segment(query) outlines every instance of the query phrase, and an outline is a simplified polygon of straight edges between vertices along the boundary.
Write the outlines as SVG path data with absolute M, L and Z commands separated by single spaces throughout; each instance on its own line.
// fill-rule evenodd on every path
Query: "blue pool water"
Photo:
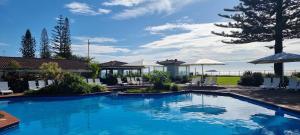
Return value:
M 22 100 L 0 101 L 0 109 L 8 112 L 18 117 L 21 121 L 20 125 L 16 128 L 10 129 L 5 131 L 0 134 L 15 135 L 201 135 L 224 135 L 241 134 L 245 135 L 252 134 L 260 134 L 273 135 L 290 134 L 295 135 L 300 134 L 300 119 L 293 116 L 285 115 L 284 117 L 280 116 L 275 116 L 275 111 L 256 105 L 230 97 L 195 94 L 184 94 L 159 97 L 144 98 L 105 96 L 99 96 L 84 98 L 64 99 L 46 99 L 30 100 L 28 99 Z

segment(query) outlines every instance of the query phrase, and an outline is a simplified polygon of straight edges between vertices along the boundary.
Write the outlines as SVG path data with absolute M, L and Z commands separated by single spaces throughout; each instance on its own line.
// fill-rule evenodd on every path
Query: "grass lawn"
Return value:
M 240 79 L 240 77 L 233 76 L 231 77 L 218 77 L 217 80 L 217 84 L 220 85 L 237 85 L 237 84 Z

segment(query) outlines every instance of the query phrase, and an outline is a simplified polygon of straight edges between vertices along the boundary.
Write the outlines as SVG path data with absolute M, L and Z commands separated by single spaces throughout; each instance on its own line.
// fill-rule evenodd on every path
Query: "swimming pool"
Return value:
M 64 98 L 44 99 L 40 98 L 32 100 L 27 99 L 23 100 L 0 101 L 0 109 L 8 112 L 19 118 L 21 121 L 19 126 L 2 132 L 3 134 L 12 135 L 31 135 L 35 134 L 50 135 L 195 135 L 197 134 L 206 135 L 253 134 L 268 134 L 272 135 L 285 134 L 300 134 L 300 119 L 296 117 L 287 115 L 283 116 L 275 116 L 275 111 L 253 104 L 230 97 L 224 96 L 216 96 L 191 93 L 187 94 L 149 97 L 128 97 L 106 96 L 94 96 L 86 98 Z

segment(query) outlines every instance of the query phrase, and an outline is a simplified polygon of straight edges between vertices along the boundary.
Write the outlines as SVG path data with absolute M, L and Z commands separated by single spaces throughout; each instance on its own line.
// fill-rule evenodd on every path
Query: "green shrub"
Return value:
M 107 91 L 107 88 L 105 86 L 101 85 L 93 85 L 92 88 L 92 93 L 101 92 Z
M 33 95 L 70 95 L 83 94 L 87 94 L 95 92 L 101 92 L 107 89 L 105 86 L 91 85 L 90 85 L 84 81 L 84 79 L 80 76 L 76 74 L 72 73 L 65 73 L 62 75 L 62 79 L 57 81 L 53 84 L 37 91 L 29 91 L 24 94 Z
M 165 88 L 163 84 L 166 83 L 170 82 L 170 77 L 168 73 L 167 72 L 159 71 L 153 71 L 150 75 L 150 82 L 154 84 L 154 89 L 163 89 Z
M 248 86 L 258 86 L 262 84 L 263 82 L 263 75 L 261 73 L 257 72 L 253 73 L 250 71 L 246 71 L 246 73 L 245 71 L 241 77 L 239 84 L 239 85 Z

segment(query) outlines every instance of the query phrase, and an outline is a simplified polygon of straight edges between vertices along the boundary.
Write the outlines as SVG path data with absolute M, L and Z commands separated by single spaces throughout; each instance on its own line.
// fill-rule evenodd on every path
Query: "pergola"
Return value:
M 104 70 L 105 74 L 105 76 L 112 75 L 113 75 L 115 70 L 118 73 L 116 74 L 122 76 L 125 75 L 127 70 L 130 75 L 133 71 L 137 71 L 137 73 L 141 75 L 142 73 L 142 68 L 143 70 L 144 66 L 135 65 L 131 65 L 125 62 L 117 61 L 110 61 L 108 62 L 102 63 L 100 64 L 101 74 Z

